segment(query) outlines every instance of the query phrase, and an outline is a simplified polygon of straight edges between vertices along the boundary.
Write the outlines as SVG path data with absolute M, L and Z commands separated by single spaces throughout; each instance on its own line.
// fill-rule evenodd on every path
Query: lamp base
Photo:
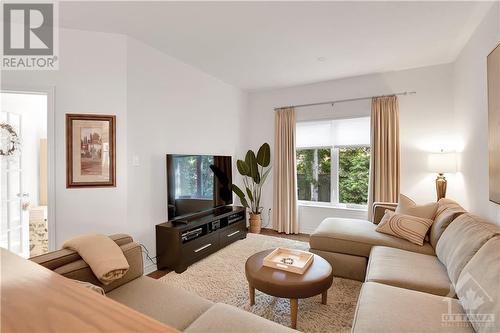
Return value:
M 435 183 L 436 181 L 436 185 L 437 201 L 438 201 L 446 196 L 447 185 L 447 181 L 443 174 L 441 172 L 437 177 Z

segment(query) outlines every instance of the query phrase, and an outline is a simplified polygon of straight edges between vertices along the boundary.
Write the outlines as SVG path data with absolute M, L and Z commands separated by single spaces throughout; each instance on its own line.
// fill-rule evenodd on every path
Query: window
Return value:
M 359 205 L 366 206 L 368 199 L 368 188 L 370 161 L 369 133 L 370 121 L 368 117 L 358 118 L 308 122 L 301 122 L 297 124 L 297 148 L 296 152 L 298 199 L 304 201 L 355 206 Z

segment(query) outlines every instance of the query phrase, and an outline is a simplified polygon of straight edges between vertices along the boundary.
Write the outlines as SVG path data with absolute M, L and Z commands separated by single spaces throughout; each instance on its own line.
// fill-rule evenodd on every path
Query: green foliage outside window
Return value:
M 331 202 L 331 173 L 336 171 L 332 167 L 332 151 L 338 152 L 338 202 L 346 204 L 357 204 L 366 205 L 368 200 L 368 190 L 370 155 L 370 147 L 347 147 L 345 148 L 332 148 L 300 149 L 296 150 L 298 199 L 308 201 L 327 202 Z
M 366 147 L 361 147 L 357 148 L 339 148 L 339 203 L 363 204 L 367 205 L 368 197 L 369 167 L 370 165 L 370 148 Z
M 300 149 L 296 151 L 297 174 L 301 176 L 304 181 L 308 183 L 312 183 L 316 180 L 313 179 L 313 167 L 314 155 L 315 149 Z
M 331 192 L 331 148 L 320 148 L 318 149 L 298 149 L 296 153 L 297 166 L 298 198 L 300 200 L 326 202 L 330 202 Z M 315 177 L 315 173 L 317 173 L 317 180 Z

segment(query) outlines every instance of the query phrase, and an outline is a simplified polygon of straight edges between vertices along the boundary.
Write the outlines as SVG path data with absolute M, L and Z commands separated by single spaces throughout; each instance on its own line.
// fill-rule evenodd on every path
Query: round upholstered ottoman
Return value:
M 327 292 L 333 281 L 333 271 L 331 265 L 324 259 L 317 255 L 314 255 L 314 261 L 304 274 L 300 274 L 284 271 L 263 266 L 263 259 L 275 249 L 271 249 L 266 251 L 258 252 L 247 259 L 245 266 L 245 272 L 249 284 L 250 300 L 251 305 L 255 305 L 255 289 L 272 296 L 290 299 L 291 327 L 296 329 L 297 323 L 298 298 L 306 298 L 322 294 L 322 303 L 326 305 L 327 299 Z

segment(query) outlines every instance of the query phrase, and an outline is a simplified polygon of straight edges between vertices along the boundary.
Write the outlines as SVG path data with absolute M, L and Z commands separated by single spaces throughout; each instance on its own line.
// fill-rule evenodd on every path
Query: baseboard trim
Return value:
M 316 229 L 314 228 L 300 228 L 299 226 L 299 231 L 301 234 L 305 234 L 309 235 L 313 234 Z
M 157 268 L 155 264 L 151 263 L 145 263 L 144 268 L 144 275 L 150 274 L 151 273 L 157 270 Z

